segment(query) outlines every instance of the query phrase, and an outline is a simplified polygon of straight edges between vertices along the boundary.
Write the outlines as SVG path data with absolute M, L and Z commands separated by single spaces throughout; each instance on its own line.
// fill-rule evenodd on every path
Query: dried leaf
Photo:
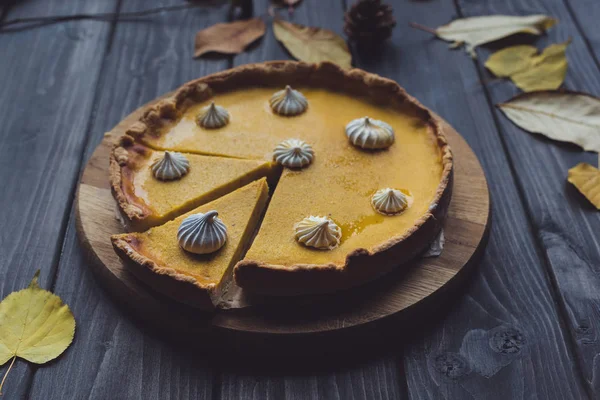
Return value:
M 562 84 L 565 78 L 568 65 L 565 53 L 566 49 L 571 40 L 560 44 L 554 44 L 548 47 L 540 55 L 534 46 L 526 45 L 513 46 L 499 51 L 491 55 L 484 65 L 498 77 L 508 77 L 520 88 L 526 92 L 541 90 L 549 90 L 558 89 Z
M 455 20 L 446 25 L 441 26 L 435 30 L 435 34 L 442 39 L 456 43 L 465 43 L 467 51 L 473 56 L 475 56 L 474 50 L 477 46 L 504 38 L 519 33 L 525 33 L 539 35 L 551 27 L 556 24 L 557 20 L 544 15 L 518 16 L 494 15 L 492 16 L 486 16 L 465 18 Z
M 243 51 L 249 44 L 262 37 L 265 33 L 265 24 L 261 18 L 254 18 L 247 20 L 243 20 L 230 23 L 219 23 L 198 32 L 195 39 L 195 48 L 194 57 L 199 57 L 209 52 L 215 52 L 229 54 L 237 54 Z
M 551 139 L 566 142 L 570 142 L 581 146 L 584 150 L 600 152 L 600 99 L 587 94 L 567 91 L 541 91 L 518 95 L 506 103 L 497 105 L 510 120 L 520 127 L 528 131 L 544 135 Z
M 57 357 L 64 352 L 73 340 L 75 328 L 75 321 L 72 313 L 59 297 L 46 290 L 41 289 L 38 284 L 39 271 L 38 269 L 28 288 L 9 294 L 0 304 L 0 366 L 12 359 L 12 363 L 0 384 L 0 394 L 5 380 L 16 358 L 19 357 L 36 364 L 43 364 Z
M 331 31 L 325 29 L 305 26 L 292 23 L 276 18 L 273 23 L 274 33 L 276 37 L 287 49 L 294 57 L 302 61 L 311 62 L 317 62 L 328 61 L 336 63 L 344 68 L 351 68 L 351 55 L 347 45 L 343 38 Z
M 585 163 L 581 163 L 570 169 L 568 173 L 568 181 L 574 185 L 599 211 L 600 209 L 600 170 L 589 164 Z
M 301 0 L 272 0 L 272 4 L 273 3 L 276 5 L 282 5 L 288 7 L 293 7 L 299 4 Z

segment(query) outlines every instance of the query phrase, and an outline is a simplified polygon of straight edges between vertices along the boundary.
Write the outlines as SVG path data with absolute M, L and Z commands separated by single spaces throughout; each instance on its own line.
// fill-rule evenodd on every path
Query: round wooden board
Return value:
M 490 201 L 486 178 L 475 155 L 462 137 L 445 123 L 447 137 L 455 157 L 455 176 L 452 200 L 445 225 L 445 247 L 440 257 L 419 259 L 376 281 L 358 288 L 331 295 L 314 296 L 307 298 L 282 299 L 263 305 L 236 310 L 217 310 L 213 313 L 203 312 L 175 302 L 154 291 L 139 281 L 128 271 L 111 246 L 110 235 L 124 231 L 116 218 L 115 205 L 108 182 L 109 153 L 114 140 L 138 119 L 144 107 L 140 107 L 106 135 L 91 157 L 84 171 L 77 194 L 77 226 L 81 241 L 94 259 L 90 264 L 108 291 L 142 320 L 181 340 L 209 343 L 224 343 L 227 348 L 251 348 L 256 351 L 263 351 L 262 347 L 274 349 L 280 344 L 301 352 L 322 347 L 314 346 L 315 341 L 322 341 L 330 351 L 337 344 L 344 343 L 351 332 L 356 332 L 364 344 L 365 332 L 382 332 L 379 327 L 386 324 L 399 334 L 434 317 L 434 311 L 443 308 L 462 286 L 470 266 L 474 265 L 486 244 L 490 214 Z M 247 346 L 246 339 L 251 339 L 252 346 Z M 303 340 L 308 346 L 299 345 Z M 205 339 L 198 340 L 200 333 Z

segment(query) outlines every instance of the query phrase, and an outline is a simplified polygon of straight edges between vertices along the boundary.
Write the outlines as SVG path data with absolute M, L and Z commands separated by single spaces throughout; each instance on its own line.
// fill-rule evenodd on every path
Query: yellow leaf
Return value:
M 600 209 L 600 170 L 587 163 L 581 163 L 570 169 L 568 173 L 568 181 L 574 185 L 599 211 Z
M 499 77 L 508 77 L 520 88 L 526 92 L 541 90 L 553 90 L 559 88 L 562 84 L 565 78 L 568 65 L 565 53 L 570 41 L 564 43 L 551 45 L 538 55 L 537 50 L 534 46 L 524 45 L 515 46 L 504 49 L 492 54 L 484 65 L 495 75 Z
M 536 35 L 540 35 L 546 30 L 556 24 L 557 20 L 544 15 L 515 16 L 501 15 L 491 15 L 458 19 L 436 29 L 434 33 L 442 39 L 453 42 L 464 42 L 466 45 L 466 49 L 470 54 L 474 55 L 474 48 L 480 45 L 504 38 L 519 33 L 524 33 Z
M 43 364 L 57 357 L 64 352 L 73 340 L 75 328 L 75 321 L 72 313 L 59 297 L 46 290 L 40 288 L 38 284 L 39 271 L 38 269 L 28 288 L 9 294 L 0 304 L 0 366 L 12 358 L 11 368 L 16 356 L 37 364 Z M 0 394 L 5 379 L 10 367 L 0 385 Z
M 317 62 L 329 61 L 337 64 L 344 68 L 351 68 L 351 56 L 346 43 L 343 38 L 331 31 L 325 29 L 305 26 L 292 23 L 276 18 L 273 23 L 275 37 L 280 41 L 295 58 L 302 61 L 319 63 Z

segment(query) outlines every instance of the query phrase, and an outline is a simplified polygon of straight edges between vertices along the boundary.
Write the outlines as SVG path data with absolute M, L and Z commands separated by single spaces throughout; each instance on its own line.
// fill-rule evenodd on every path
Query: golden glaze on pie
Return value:
M 357 70 L 345 71 L 329 63 L 316 65 L 288 61 L 245 66 L 206 77 L 186 85 L 171 98 L 149 108 L 142 119 L 127 132 L 137 141 L 152 148 L 253 160 L 271 160 L 273 148 L 284 139 L 299 138 L 313 146 L 315 157 L 311 165 L 301 170 L 284 170 L 257 235 L 244 259 L 235 268 L 235 281 L 247 290 L 276 295 L 288 295 L 332 291 L 363 283 L 411 259 L 428 245 L 440 229 L 451 195 L 452 157 L 440 127 L 430 113 L 392 81 Z M 342 229 L 341 246 L 331 251 L 308 249 L 295 241 L 293 225 L 308 215 L 331 217 Z M 345 125 L 352 120 L 366 116 L 385 121 L 395 129 L 396 142 L 386 150 L 367 151 L 356 148 L 349 143 L 344 131 Z M 370 198 L 378 190 L 386 187 L 409 190 L 415 198 L 412 206 L 399 216 L 385 216 L 377 213 L 371 206 Z M 273 113 L 269 106 L 270 95 L 288 84 L 301 91 L 309 101 L 308 111 L 298 116 L 284 117 Z M 195 125 L 195 116 L 210 100 L 226 108 L 230 114 L 230 123 L 221 129 L 205 130 Z

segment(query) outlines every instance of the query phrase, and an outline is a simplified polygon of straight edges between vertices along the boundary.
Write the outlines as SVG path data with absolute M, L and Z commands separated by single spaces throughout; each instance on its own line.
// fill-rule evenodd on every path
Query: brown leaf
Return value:
M 292 7 L 296 6 L 302 0 L 272 0 L 272 4 L 273 3 L 277 5 L 280 5 Z
M 237 54 L 241 52 L 250 44 L 264 35 L 265 31 L 265 24 L 261 18 L 253 18 L 253 19 L 238 21 L 230 23 L 219 23 L 198 32 L 195 38 L 195 46 L 194 57 L 199 57 L 208 52 L 215 52 L 229 54 Z
M 292 23 L 276 18 L 273 23 L 274 33 L 276 37 L 287 49 L 294 57 L 302 61 L 311 62 L 317 62 L 328 61 L 336 63 L 344 68 L 351 68 L 351 55 L 344 39 L 330 30 L 314 27 L 310 27 Z

